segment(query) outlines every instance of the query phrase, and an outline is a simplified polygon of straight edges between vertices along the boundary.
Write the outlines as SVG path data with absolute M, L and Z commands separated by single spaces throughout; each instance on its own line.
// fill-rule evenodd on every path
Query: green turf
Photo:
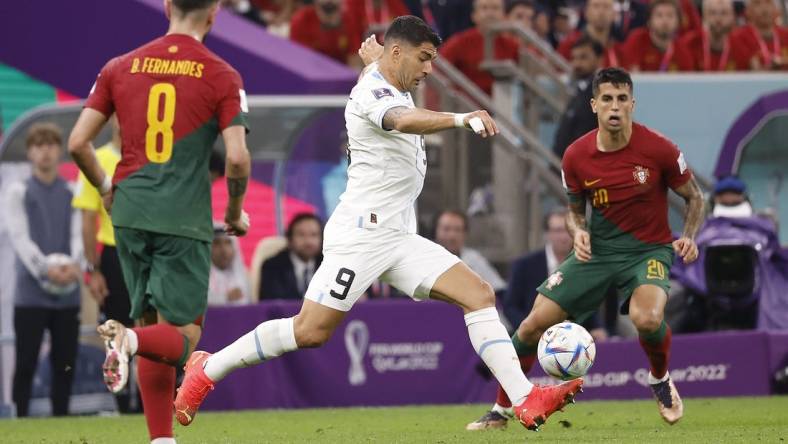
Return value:
M 677 425 L 670 427 L 661 422 L 654 403 L 649 401 L 609 402 L 581 402 L 556 415 L 538 432 L 528 432 L 516 423 L 504 431 L 468 432 L 463 430 L 466 423 L 480 416 L 486 406 L 476 405 L 351 409 L 320 409 L 281 411 L 248 411 L 233 413 L 201 413 L 188 429 L 176 425 L 176 437 L 180 444 L 199 443 L 281 443 L 289 442 L 350 444 L 355 443 L 467 443 L 553 442 L 576 443 L 585 442 L 658 443 L 662 444 L 739 442 L 744 443 L 788 443 L 788 397 L 761 398 L 691 399 L 685 401 L 685 418 Z M 120 417 L 81 417 L 58 419 L 0 420 L 0 443 L 146 443 L 147 439 L 144 420 L 140 415 Z

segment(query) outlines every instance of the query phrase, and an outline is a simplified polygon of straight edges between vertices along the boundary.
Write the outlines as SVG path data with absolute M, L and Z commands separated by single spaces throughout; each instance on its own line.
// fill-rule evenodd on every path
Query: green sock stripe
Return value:
M 657 344 L 661 343 L 664 339 L 666 335 L 668 326 L 664 320 L 663 320 L 657 330 L 653 332 L 645 334 L 641 334 L 640 338 L 647 342 L 651 344 Z
M 179 359 L 177 366 L 180 367 L 184 366 L 188 359 L 189 355 L 189 346 L 190 344 L 188 339 L 186 336 L 182 336 L 183 338 L 183 349 L 181 357 Z
M 512 337 L 512 342 L 518 356 L 519 357 L 533 355 L 537 353 L 537 345 L 529 345 L 521 341 L 516 331 Z

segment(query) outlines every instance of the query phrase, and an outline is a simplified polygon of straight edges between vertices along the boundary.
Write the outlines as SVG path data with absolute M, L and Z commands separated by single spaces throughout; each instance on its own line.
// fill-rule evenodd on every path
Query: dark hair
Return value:
M 597 57 L 601 57 L 604 53 L 604 48 L 602 44 L 596 40 L 585 34 L 584 34 L 572 45 L 571 49 L 575 50 L 573 49 L 587 46 L 591 48 Z
M 296 226 L 300 223 L 307 220 L 313 220 L 318 223 L 322 231 L 322 222 L 320 218 L 316 215 L 312 213 L 297 213 L 291 220 L 286 230 L 286 237 L 288 240 L 292 240 L 293 233 Z
M 613 86 L 618 87 L 622 85 L 628 85 L 631 92 L 633 89 L 633 83 L 630 74 L 624 69 L 616 67 L 609 67 L 598 71 L 593 80 L 592 85 L 592 92 L 595 98 L 598 95 L 600 86 L 605 83 L 611 83 Z
M 414 46 L 418 46 L 427 41 L 437 48 L 442 41 L 438 34 L 421 19 L 414 16 L 409 15 L 397 17 L 391 24 L 385 34 L 384 39 L 384 45 L 388 42 L 394 40 L 404 41 Z
M 181 12 L 184 14 L 187 14 L 193 11 L 201 10 L 206 9 L 210 7 L 219 2 L 219 0 L 172 0 L 172 4 Z
M 650 21 L 653 12 L 658 6 L 663 5 L 668 5 L 673 7 L 677 15 L 679 23 L 679 26 L 681 26 L 682 13 L 681 8 L 679 4 L 676 0 L 651 0 L 648 6 L 648 21 Z
M 62 145 L 62 133 L 60 129 L 56 124 L 49 122 L 45 122 L 41 123 L 36 123 L 31 126 L 28 131 L 26 141 L 26 148 L 30 148 L 32 146 L 51 144 Z
M 545 231 L 549 231 L 549 221 L 552 217 L 557 216 L 561 216 L 566 218 L 568 214 L 568 208 L 559 206 L 550 209 L 545 213 L 543 221 L 543 226 Z
M 536 10 L 536 6 L 532 0 L 510 0 L 506 2 L 505 9 L 505 13 L 508 15 L 514 9 L 518 6 L 522 6 L 533 9 L 535 16 Z
M 464 231 L 468 232 L 468 219 L 465 213 L 459 210 L 453 209 L 445 209 L 437 214 L 434 219 L 433 228 L 433 237 L 435 237 L 437 230 L 438 223 L 442 216 L 447 214 L 456 216 L 462 219 L 464 228 Z

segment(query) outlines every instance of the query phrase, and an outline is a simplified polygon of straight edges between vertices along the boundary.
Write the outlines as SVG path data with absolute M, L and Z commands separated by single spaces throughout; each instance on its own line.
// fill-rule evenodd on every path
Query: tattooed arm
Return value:
M 678 255 L 681 256 L 685 263 L 690 263 L 697 259 L 698 255 L 698 249 L 694 239 L 704 219 L 704 204 L 702 192 L 693 176 L 689 181 L 673 190 L 685 200 L 686 205 L 684 227 L 683 233 L 681 238 L 673 242 L 673 246 Z
M 251 167 L 250 156 L 246 146 L 245 133 L 245 127 L 238 125 L 228 127 L 221 132 L 226 148 L 226 168 L 225 172 L 229 198 L 225 213 L 225 229 L 229 234 L 238 235 L 244 235 L 248 229 L 249 223 L 248 218 L 243 211 L 243 204 Z
M 586 200 L 585 195 L 570 195 L 569 211 L 566 220 L 566 227 L 570 235 L 574 240 L 574 254 L 579 261 L 585 262 L 591 259 L 591 252 L 590 235 L 587 230 L 587 223 L 585 214 L 586 206 Z
M 396 130 L 403 133 L 414 134 L 429 134 L 456 127 L 454 113 L 436 112 L 418 108 L 408 108 L 401 105 L 387 110 L 383 118 L 383 128 L 387 130 Z M 479 133 L 483 138 L 500 133 L 494 121 L 485 110 L 478 110 L 473 112 L 462 115 L 462 124 L 469 129 L 469 119 L 479 117 L 484 125 L 484 130 Z

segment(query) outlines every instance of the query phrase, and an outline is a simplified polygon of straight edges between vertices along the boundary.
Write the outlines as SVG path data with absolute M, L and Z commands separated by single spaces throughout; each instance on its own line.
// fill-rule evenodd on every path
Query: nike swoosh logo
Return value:
M 592 181 L 584 180 L 584 185 L 587 187 L 589 187 L 601 181 L 601 179 L 597 179 Z

